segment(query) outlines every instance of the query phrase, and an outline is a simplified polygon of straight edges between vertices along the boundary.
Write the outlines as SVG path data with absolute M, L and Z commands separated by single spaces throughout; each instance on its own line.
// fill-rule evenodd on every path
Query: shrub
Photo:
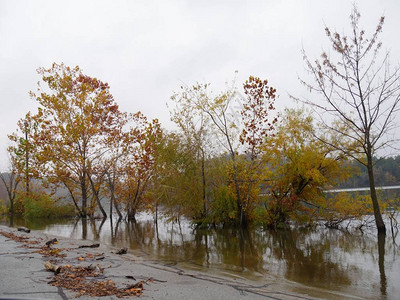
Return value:
M 0 199 L 0 215 L 2 215 L 7 214 L 8 210 L 7 206 L 4 205 L 4 200 Z
M 233 223 L 237 220 L 237 210 L 234 196 L 228 186 L 221 186 L 216 188 L 215 198 L 210 204 L 210 213 L 206 221 L 212 223 L 222 223 L 226 224 Z
M 67 216 L 72 216 L 76 214 L 73 206 L 69 204 L 58 204 L 47 194 L 43 192 L 34 192 L 29 195 L 29 197 L 23 194 L 18 195 L 16 202 L 16 212 L 23 215 L 27 218 L 49 218 Z

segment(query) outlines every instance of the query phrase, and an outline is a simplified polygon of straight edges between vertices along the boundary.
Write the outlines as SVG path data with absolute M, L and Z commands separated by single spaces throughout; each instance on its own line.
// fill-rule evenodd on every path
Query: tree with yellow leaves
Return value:
M 102 211 L 103 215 L 106 215 L 96 194 L 98 192 L 94 186 L 94 179 L 96 168 L 102 156 L 108 151 L 107 142 L 112 136 L 116 136 L 121 127 L 121 122 L 124 118 L 113 98 L 109 90 L 109 85 L 97 79 L 83 74 L 79 67 L 71 68 L 63 64 L 54 63 L 50 69 L 41 68 L 37 70 L 47 87 L 43 87 L 38 82 L 38 91 L 30 93 L 32 98 L 37 101 L 39 105 L 38 112 L 32 117 L 38 125 L 37 129 L 32 138 L 35 145 L 41 173 L 50 183 L 63 185 L 69 192 L 76 208 L 82 217 L 86 217 L 88 213 L 88 205 L 90 197 L 96 197 L 97 203 Z M 81 200 L 81 208 L 78 207 L 78 200 Z
M 271 227 L 276 227 L 284 223 L 291 218 L 298 216 L 313 217 L 323 205 L 325 200 L 323 190 L 334 185 L 341 180 L 347 178 L 350 174 L 344 164 L 345 158 L 341 153 L 323 143 L 316 138 L 312 117 L 301 110 L 286 109 L 282 119 L 282 123 L 278 126 L 276 134 L 268 138 L 264 147 L 264 161 L 271 167 L 269 185 L 270 199 L 267 204 L 267 222 Z

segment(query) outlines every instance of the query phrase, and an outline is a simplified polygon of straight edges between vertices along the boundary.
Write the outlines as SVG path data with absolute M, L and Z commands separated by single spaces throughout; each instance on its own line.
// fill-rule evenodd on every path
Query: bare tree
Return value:
M 377 151 L 392 145 L 394 141 L 395 117 L 400 99 L 400 74 L 399 67 L 392 68 L 389 62 L 389 52 L 381 53 L 381 42 L 377 40 L 384 24 L 384 16 L 381 17 L 375 30 L 371 36 L 367 37 L 364 30 L 359 28 L 360 13 L 355 5 L 350 16 L 352 30 L 349 37 L 332 31 L 326 26 L 325 31 L 333 49 L 332 53 L 323 52 L 320 60 L 311 61 L 303 51 L 305 63 L 313 78 L 313 83 L 301 80 L 304 85 L 312 92 L 319 94 L 323 98 L 318 100 L 301 100 L 311 105 L 321 118 L 323 128 L 333 132 L 334 141 L 326 139 L 327 134 L 322 139 L 338 150 L 355 159 L 367 168 L 369 177 L 370 193 L 372 201 L 377 229 L 381 233 L 385 233 L 385 225 L 382 218 L 375 188 L 374 169 L 374 163 L 373 158 Z
M 18 173 L 17 169 L 11 158 L 10 160 L 10 164 L 9 171 L 6 173 L 0 173 L 0 178 L 4 185 L 6 189 L 10 204 L 9 212 L 12 214 L 14 213 L 14 204 L 17 193 L 17 190 L 18 186 L 21 182 L 22 178 Z

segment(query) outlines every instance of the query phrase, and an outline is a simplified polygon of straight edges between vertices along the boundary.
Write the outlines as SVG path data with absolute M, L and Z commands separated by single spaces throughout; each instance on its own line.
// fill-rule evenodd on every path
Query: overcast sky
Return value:
M 297 77 L 305 74 L 301 51 L 302 46 L 311 57 L 317 57 L 325 49 L 330 49 L 324 34 L 324 24 L 342 33 L 349 29 L 349 18 L 353 1 L 340 0 L 288 1 L 273 0 L 257 1 L 116 1 L 54 1 L 28 1 L 0 0 L 0 170 L 4 170 L 7 164 L 6 151 L 8 144 L 7 135 L 15 130 L 17 121 L 29 111 L 35 111 L 35 103 L 28 95 L 29 90 L 34 90 L 40 77 L 36 72 L 37 67 L 50 67 L 53 62 L 63 62 L 70 66 L 79 65 L 86 74 L 110 83 L 111 91 L 123 111 L 134 112 L 140 110 L 151 118 L 159 118 L 166 128 L 170 127 L 168 110 L 166 104 L 173 92 L 179 90 L 181 83 L 209 82 L 217 90 L 223 87 L 224 82 L 233 80 L 235 70 L 239 71 L 236 82 L 241 83 L 250 75 L 268 79 L 280 96 L 277 102 L 279 108 L 294 105 L 287 94 L 302 95 L 307 92 L 299 85 Z M 362 0 L 358 5 L 362 15 L 361 22 L 368 32 L 374 30 L 381 15 L 387 16 L 382 36 L 384 49 L 390 50 L 392 63 L 397 64 L 400 59 L 399 31 L 400 27 L 400 1 Z

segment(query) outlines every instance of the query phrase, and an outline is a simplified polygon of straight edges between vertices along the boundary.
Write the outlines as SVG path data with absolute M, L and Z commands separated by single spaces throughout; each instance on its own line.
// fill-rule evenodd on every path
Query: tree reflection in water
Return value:
M 118 244 L 122 243 L 155 259 L 164 261 L 165 264 L 172 265 L 178 264 L 196 266 L 225 274 L 229 273 L 248 277 L 252 279 L 266 275 L 282 276 L 288 280 L 319 288 L 350 293 L 359 290 L 358 296 L 365 295 L 365 283 L 380 278 L 381 295 L 386 295 L 386 278 L 384 266 L 385 244 L 385 239 L 380 239 L 378 245 L 371 235 L 351 234 L 325 228 L 311 229 L 298 229 L 279 231 L 265 231 L 261 229 L 246 230 L 234 228 L 192 229 L 188 226 L 180 226 L 176 223 L 157 225 L 150 221 L 133 223 L 124 223 L 125 229 L 120 231 L 120 235 L 114 238 Z M 365 269 L 365 258 L 368 254 L 371 265 Z M 379 265 L 379 274 L 374 274 L 377 265 Z M 371 294 L 373 299 L 378 294 Z
M 64 221 L 59 224 L 27 224 L 17 219 L 12 220 L 15 226 L 28 225 L 33 228 L 44 229 L 46 233 L 81 239 L 91 239 L 117 247 L 128 247 L 136 254 L 169 265 L 179 265 L 185 268 L 198 269 L 228 276 L 240 276 L 259 281 L 285 279 L 289 282 L 297 282 L 295 291 L 310 294 L 310 287 L 331 292 L 337 291 L 342 294 L 365 298 L 392 298 L 400 293 L 400 286 L 396 283 L 400 279 L 396 240 L 379 235 L 377 240 L 374 232 L 361 234 L 358 230 L 352 234 L 334 230 L 330 230 L 322 227 L 272 231 L 255 228 L 246 230 L 234 228 L 193 229 L 188 222 L 176 223 L 166 223 L 159 220 L 158 224 L 149 218 L 135 222 L 127 222 L 121 219 Z
M 387 294 L 387 281 L 385 273 L 385 264 L 384 266 L 385 258 L 385 243 L 386 235 L 379 232 L 378 237 L 378 257 L 379 264 L 378 262 L 379 267 L 380 279 L 380 284 L 381 288 L 380 288 L 382 296 L 386 296 Z

